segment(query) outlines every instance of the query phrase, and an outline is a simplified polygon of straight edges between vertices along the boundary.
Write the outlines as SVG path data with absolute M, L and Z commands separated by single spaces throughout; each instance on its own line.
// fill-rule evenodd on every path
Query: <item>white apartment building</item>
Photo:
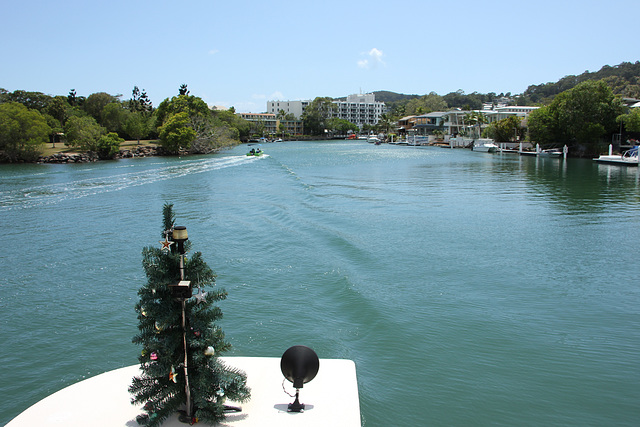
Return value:
M 333 101 L 337 108 L 336 109 L 335 117 L 346 120 L 357 125 L 361 128 L 364 124 L 373 125 L 377 124 L 385 110 L 385 102 L 375 101 L 375 94 L 369 93 L 367 94 L 359 94 L 349 95 L 346 101 Z M 267 101 L 267 113 L 276 114 L 282 109 L 286 114 L 292 113 L 299 119 L 305 109 L 311 102 L 310 100 L 303 101 Z
M 300 119 L 304 111 L 311 101 L 309 99 L 304 101 L 267 101 L 267 113 L 277 115 L 281 109 L 286 114 L 293 114 L 296 118 Z

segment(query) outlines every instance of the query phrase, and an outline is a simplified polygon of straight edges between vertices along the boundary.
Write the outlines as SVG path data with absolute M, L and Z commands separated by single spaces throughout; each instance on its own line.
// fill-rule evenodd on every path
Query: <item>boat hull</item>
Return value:
M 626 165 L 631 166 L 638 166 L 638 157 L 633 158 L 627 157 L 626 158 L 619 155 L 603 155 L 598 158 L 593 160 L 599 163 L 616 164 Z

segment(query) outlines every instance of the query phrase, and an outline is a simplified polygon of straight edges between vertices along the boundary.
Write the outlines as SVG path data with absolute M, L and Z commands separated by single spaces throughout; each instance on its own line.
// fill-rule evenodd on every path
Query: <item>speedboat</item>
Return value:
M 259 146 L 258 147 L 252 148 L 251 149 L 246 155 L 247 156 L 260 156 L 264 153 L 263 152 Z
M 472 151 L 485 152 L 493 153 L 497 151 L 499 147 L 496 145 L 492 139 L 484 138 L 475 140 L 472 147 Z
M 631 149 L 626 151 L 621 154 L 617 155 L 613 155 L 610 147 L 609 155 L 600 155 L 599 158 L 593 160 L 601 163 L 622 164 L 632 166 L 638 166 L 639 162 L 638 157 L 638 146 L 635 146 Z

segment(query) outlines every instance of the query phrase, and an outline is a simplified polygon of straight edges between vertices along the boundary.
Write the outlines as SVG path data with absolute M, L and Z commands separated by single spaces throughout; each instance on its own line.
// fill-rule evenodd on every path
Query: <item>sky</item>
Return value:
M 320 96 L 337 97 L 383 90 L 407 94 L 445 94 L 459 90 L 469 93 L 522 93 L 531 85 L 557 81 L 564 76 L 599 70 L 601 66 L 640 61 L 640 47 L 637 22 L 640 18 L 639 0 L 527 0 L 444 1 L 416 0 L 407 2 L 348 0 L 299 1 L 279 0 L 185 0 L 181 1 L 139 0 L 82 1 L 74 0 L 0 0 L 3 18 L 0 27 L 0 88 L 41 92 L 51 95 L 67 95 L 72 88 L 81 96 L 103 91 L 129 100 L 134 86 L 146 91 L 154 106 L 177 94 L 181 84 L 187 84 L 190 91 L 211 106 L 234 107 L 237 112 L 265 112 L 267 100 L 307 100 Z

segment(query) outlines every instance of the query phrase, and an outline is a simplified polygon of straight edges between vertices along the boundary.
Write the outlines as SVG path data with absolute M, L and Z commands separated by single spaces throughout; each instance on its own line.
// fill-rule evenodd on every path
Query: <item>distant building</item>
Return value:
M 301 118 L 304 111 L 311 101 L 308 100 L 304 101 L 267 101 L 267 113 L 276 115 L 282 110 L 286 114 L 293 114 L 297 118 Z
M 375 101 L 375 94 L 370 93 L 368 94 L 359 94 L 349 95 L 346 101 L 333 101 L 337 108 L 334 117 L 346 120 L 362 128 L 363 125 L 377 125 L 381 117 L 385 110 L 385 102 Z M 281 110 L 286 114 L 293 114 L 296 118 L 301 118 L 306 108 L 313 101 L 309 100 L 302 101 L 267 101 L 267 113 L 277 115 Z
M 428 135 L 433 133 L 433 131 L 438 130 L 445 132 L 449 130 L 445 128 L 446 122 L 447 113 L 443 112 L 431 112 L 431 113 L 420 115 L 414 117 L 414 126 L 415 132 L 421 135 Z
M 412 116 L 407 116 L 402 118 L 398 120 L 398 124 L 397 129 L 398 133 L 402 135 L 403 134 L 409 131 L 412 131 L 416 123 L 416 116 L 414 115 L 410 115 Z
M 248 121 L 252 124 L 251 132 L 260 134 L 264 136 L 275 134 L 277 130 L 277 122 L 275 114 L 255 113 L 237 113 L 240 117 Z
M 385 103 L 380 101 L 375 101 L 375 94 L 370 93 L 368 94 L 361 94 L 349 95 L 346 101 L 334 101 L 333 103 L 337 105 L 337 117 L 348 121 L 357 125 L 361 128 L 365 125 L 377 125 L 381 117 L 385 110 Z
M 278 120 L 275 114 L 267 113 L 238 113 L 237 115 L 246 120 L 252 123 L 251 133 L 255 134 L 259 134 L 266 137 L 275 136 L 279 133 L 280 123 L 285 129 L 285 133 L 292 135 L 303 135 L 303 124 L 301 120 Z
M 476 128 L 465 122 L 465 116 L 475 111 L 455 110 L 451 110 L 446 112 L 434 112 L 417 116 L 410 116 L 414 124 L 406 130 L 412 130 L 419 135 L 428 135 L 432 134 L 434 130 L 441 130 L 444 134 L 451 135 L 465 134 L 469 127 Z M 486 121 L 481 125 L 482 129 L 486 127 L 490 124 L 504 119 L 510 116 L 516 116 L 525 119 L 533 111 L 540 107 L 530 106 L 504 106 L 502 107 L 495 107 L 491 110 L 475 110 L 476 113 L 480 113 L 484 116 Z M 401 128 L 401 122 L 407 118 L 403 118 L 399 123 L 399 128 Z

